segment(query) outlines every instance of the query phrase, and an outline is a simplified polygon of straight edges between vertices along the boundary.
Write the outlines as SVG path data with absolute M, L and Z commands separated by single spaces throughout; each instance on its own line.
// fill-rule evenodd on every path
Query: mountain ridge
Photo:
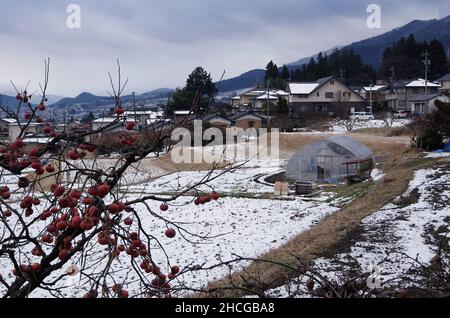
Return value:
M 425 41 L 429 41 L 435 38 L 442 42 L 447 52 L 450 52 L 450 15 L 440 19 L 422 20 L 416 19 L 402 26 L 393 29 L 385 33 L 346 45 L 336 47 L 322 52 L 331 52 L 337 48 L 342 48 L 353 49 L 353 51 L 361 56 L 363 62 L 372 66 L 378 68 L 381 63 L 382 57 L 385 49 L 391 46 L 403 37 L 407 37 L 411 34 L 415 35 L 416 40 L 421 42 Z M 254 69 L 246 72 L 236 77 L 222 81 L 227 84 L 222 86 L 219 91 L 226 92 L 246 88 L 254 86 L 264 78 L 260 69 Z M 316 57 L 319 53 L 312 56 L 302 58 L 294 62 L 286 64 L 290 70 L 298 68 L 307 63 L 312 57 Z M 250 78 L 248 74 L 254 75 Z M 244 85 L 239 84 L 244 83 Z

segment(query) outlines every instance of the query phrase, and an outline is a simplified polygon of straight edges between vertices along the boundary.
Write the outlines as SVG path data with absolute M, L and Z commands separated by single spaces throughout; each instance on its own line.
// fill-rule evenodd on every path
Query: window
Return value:
M 348 96 L 350 99 L 351 95 L 351 92 L 348 92 Z
M 343 92 L 343 97 L 346 97 L 347 93 L 348 92 Z
M 320 92 L 317 92 L 317 97 L 320 97 Z
M 301 112 L 307 112 L 307 106 L 301 106 Z
M 334 85 L 335 83 L 335 81 L 334 80 L 330 80 L 330 85 Z
M 330 99 L 334 97 L 334 93 L 332 92 L 326 92 L 325 95 L 326 98 Z

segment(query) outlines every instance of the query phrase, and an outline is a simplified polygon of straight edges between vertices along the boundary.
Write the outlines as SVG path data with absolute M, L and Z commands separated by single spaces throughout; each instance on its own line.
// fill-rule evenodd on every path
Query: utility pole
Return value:
M 369 100 L 370 104 L 369 105 L 371 115 L 373 112 L 373 104 L 372 95 L 373 87 L 373 83 L 371 80 L 370 85 L 370 102 Z
M 428 112 L 428 77 L 429 67 L 431 64 L 431 62 L 429 58 L 430 56 L 430 54 L 427 49 L 421 56 L 424 57 L 423 64 L 424 62 L 425 68 L 425 109 L 424 109 L 427 114 Z
M 270 129 L 271 120 L 270 115 L 270 79 L 268 78 L 266 83 L 267 89 L 267 105 L 268 125 L 268 129 Z
M 343 82 L 345 74 L 345 72 L 342 67 L 340 70 L 340 81 Z
M 136 107 L 136 101 L 135 92 L 132 93 L 133 99 L 133 105 L 134 119 L 136 125 L 137 122 Z

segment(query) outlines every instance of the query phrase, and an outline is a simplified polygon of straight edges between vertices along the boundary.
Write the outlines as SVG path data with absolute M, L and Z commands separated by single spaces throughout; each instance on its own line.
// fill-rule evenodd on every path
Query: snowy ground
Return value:
M 211 178 L 224 174 L 218 178 L 196 188 L 199 191 L 210 192 L 213 190 L 223 193 L 230 194 L 252 194 L 273 193 L 274 190 L 273 185 L 264 184 L 264 178 L 272 174 L 283 171 L 284 161 L 280 160 L 254 160 L 223 174 L 222 170 L 215 171 L 211 174 Z M 203 179 L 207 172 L 187 171 L 183 171 L 163 176 L 155 180 L 145 183 L 137 184 L 130 187 L 123 187 L 127 193 L 173 193 L 197 184 Z
M 381 120 L 366 120 L 368 121 L 360 120 L 356 120 L 352 125 L 353 130 L 368 128 L 384 128 L 388 127 L 385 121 Z M 338 121 L 330 123 L 332 127 L 329 129 L 333 132 L 348 132 L 348 123 L 346 127 L 343 121 Z M 410 119 L 395 119 L 390 123 L 390 127 L 394 128 L 403 127 L 411 123 Z M 346 121 L 349 123 L 351 121 Z
M 155 237 L 149 244 L 152 256 L 164 270 L 170 265 L 177 264 L 184 268 L 199 266 L 208 267 L 233 258 L 233 254 L 248 257 L 256 257 L 273 248 L 277 248 L 339 209 L 327 201 L 329 194 L 320 196 L 313 200 L 304 201 L 300 198 L 264 199 L 250 199 L 246 194 L 260 195 L 273 193 L 273 187 L 261 182 L 265 176 L 278 172 L 285 163 L 280 160 L 262 160 L 250 160 L 242 167 L 224 175 L 205 186 L 200 187 L 200 191 L 209 192 L 213 189 L 227 196 L 216 202 L 201 206 L 197 206 L 192 203 L 194 197 L 184 196 L 171 203 L 170 208 L 163 216 L 167 221 L 176 223 L 181 229 L 175 239 L 168 239 L 163 235 L 167 226 L 166 222 L 154 216 L 141 204 L 136 207 L 142 220 L 142 226 Z M 202 179 L 207 172 L 183 172 L 165 175 L 150 181 L 139 175 L 139 168 L 129 174 L 130 185 L 122 187 L 128 201 L 153 192 L 174 193 Z M 201 288 L 211 281 L 225 276 L 228 272 L 228 267 L 218 267 L 214 269 L 191 271 L 179 277 L 175 285 Z M 123 255 L 113 263 L 114 273 L 110 279 L 111 286 L 116 282 L 126 282 L 131 295 L 136 295 L 142 290 L 135 273 L 131 271 L 127 255 Z M 101 246 L 94 244 L 89 249 L 88 256 L 83 262 L 85 273 L 98 273 L 104 268 L 106 260 Z M 58 282 L 59 286 L 70 286 L 62 291 L 62 297 L 82 296 L 87 290 L 75 290 L 73 280 Z M 12 266 L 8 259 L 2 258 L 0 262 L 0 274 L 10 279 Z M 148 205 L 152 212 L 159 213 L 159 202 L 148 201 Z M 38 290 L 31 296 L 36 297 L 50 297 L 46 291 Z M 29 263 L 39 260 L 32 256 L 27 260 L 20 260 Z M 108 169 L 107 159 L 98 161 Z M 37 234 L 38 228 L 33 226 L 31 231 Z M 246 264 L 235 264 L 234 270 Z M 82 280 L 84 286 L 90 290 L 89 285 Z M 164 247 L 164 251 L 160 248 L 159 242 Z M 14 222 L 13 216 L 9 222 Z M 81 266 L 81 260 L 76 265 Z
M 331 281 L 339 280 L 344 272 L 354 270 L 364 273 L 369 273 L 374 266 L 379 266 L 382 277 L 387 286 L 402 288 L 413 286 L 415 278 L 412 268 L 418 269 L 418 261 L 423 265 L 427 266 L 436 254 L 438 244 L 435 237 L 430 234 L 441 227 L 448 227 L 450 220 L 450 207 L 448 207 L 448 200 L 450 196 L 450 176 L 447 168 L 418 170 L 407 191 L 402 197 L 416 196 L 411 204 L 390 203 L 379 211 L 364 219 L 357 238 L 339 254 L 335 255 L 331 258 L 321 258 L 315 261 L 313 267 L 318 270 Z M 290 283 L 277 289 L 270 290 L 269 294 L 275 297 L 287 297 L 295 292 L 300 297 L 308 296 L 305 288 L 300 288 L 297 279 Z

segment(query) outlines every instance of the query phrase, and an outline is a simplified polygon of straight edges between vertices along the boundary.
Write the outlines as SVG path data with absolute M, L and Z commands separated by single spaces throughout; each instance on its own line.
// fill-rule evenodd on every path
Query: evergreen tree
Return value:
M 276 64 L 274 64 L 272 60 L 267 64 L 266 69 L 265 78 L 266 80 L 271 79 L 275 79 L 279 77 L 280 76 L 278 68 Z
M 216 88 L 209 73 L 201 67 L 197 67 L 188 77 L 186 82 L 186 86 L 182 89 L 179 88 L 173 93 L 167 106 L 166 113 L 171 114 L 177 110 L 190 110 L 194 107 L 193 111 L 197 113 L 202 113 L 206 111 L 209 105 L 210 100 L 216 92 Z M 198 93 L 202 94 L 197 104 L 195 104 L 195 99 Z
M 431 63 L 428 75 L 430 79 L 435 79 L 442 76 L 448 72 L 447 58 L 444 47 L 440 41 L 434 39 L 430 43 L 426 42 L 421 43 L 416 41 L 413 35 L 410 35 L 407 39 L 402 38 L 391 47 L 385 49 L 382 62 L 378 71 L 378 78 L 381 79 L 388 80 L 391 75 L 391 71 L 394 66 L 395 70 L 395 74 L 397 79 L 411 79 L 420 77 L 424 77 L 423 53 L 427 51 L 430 53 L 430 59 Z
M 202 67 L 197 67 L 188 77 L 185 88 L 184 89 L 189 92 L 198 93 L 196 92 L 201 92 L 202 95 L 211 96 L 215 93 L 216 89 L 215 85 L 212 80 L 210 74 L 205 71 Z
M 440 41 L 434 39 L 430 42 L 429 47 L 430 59 L 431 61 L 429 78 L 433 79 L 437 79 L 443 76 L 448 73 L 447 55 L 446 54 L 445 49 L 443 45 Z
M 284 64 L 282 70 L 281 74 L 281 78 L 286 81 L 290 79 L 290 73 L 288 67 L 285 65 Z

